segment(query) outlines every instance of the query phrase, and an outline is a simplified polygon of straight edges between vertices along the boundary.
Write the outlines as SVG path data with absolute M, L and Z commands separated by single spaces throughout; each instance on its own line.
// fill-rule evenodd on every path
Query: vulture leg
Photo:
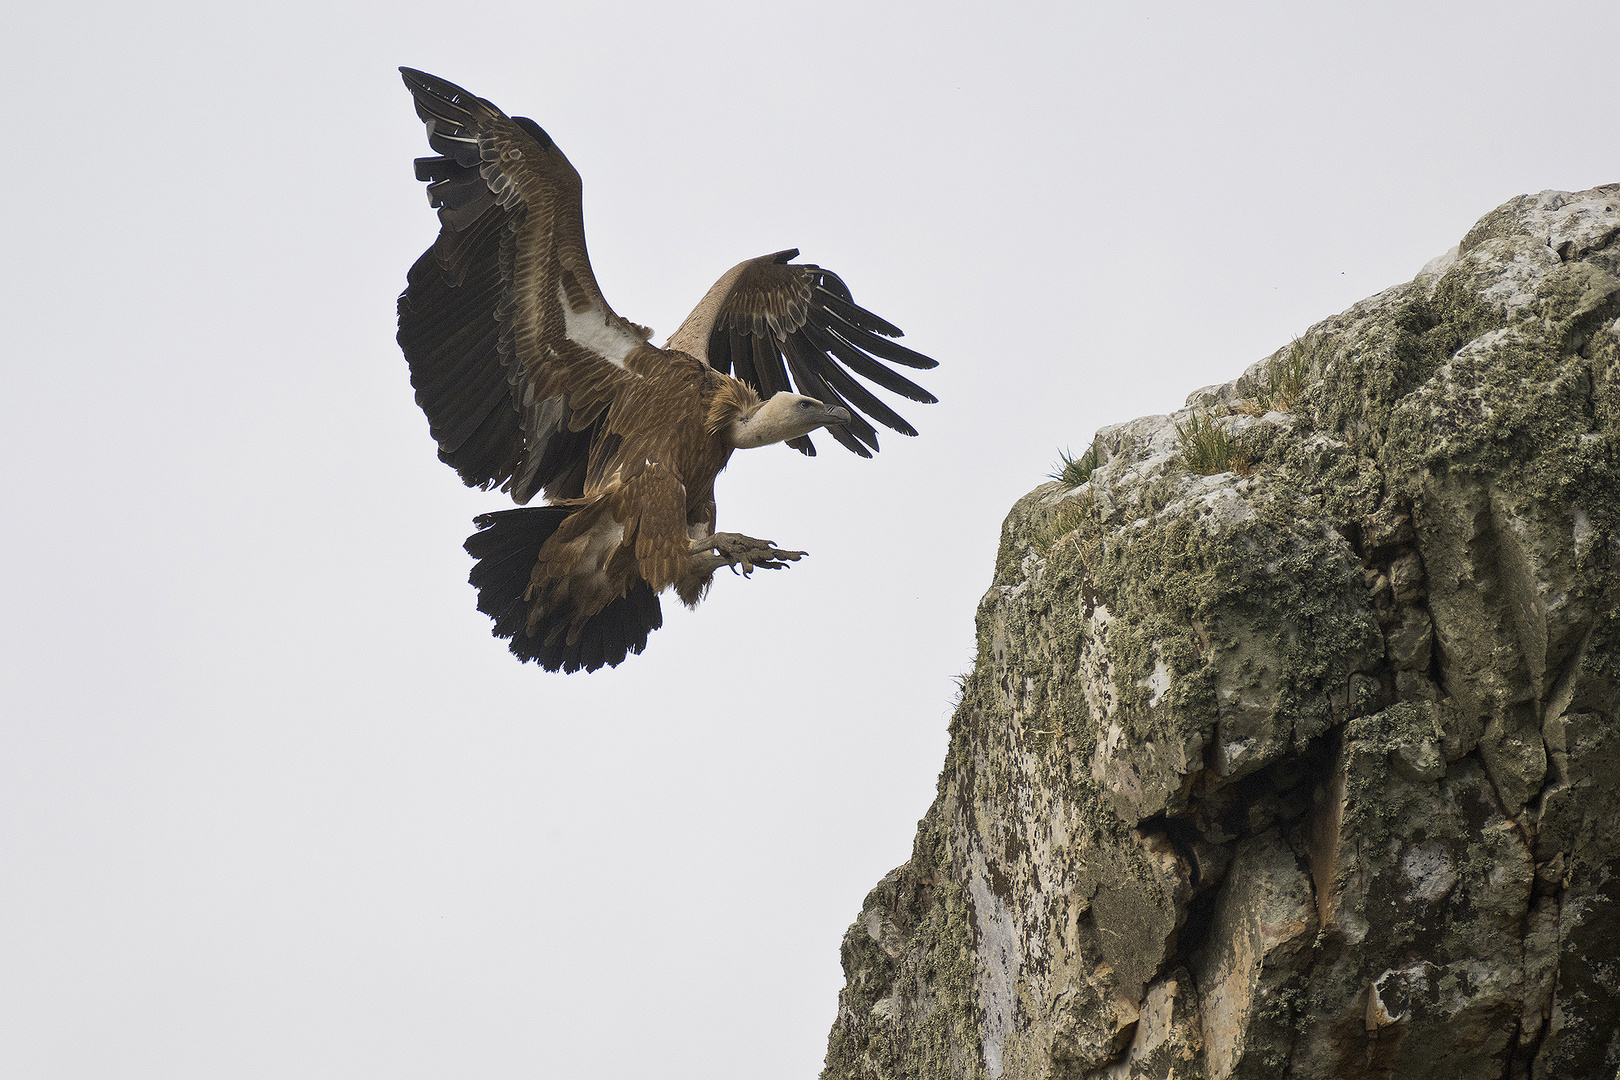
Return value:
M 748 577 L 755 568 L 780 569 L 808 554 L 801 551 L 789 551 L 776 548 L 773 541 L 761 540 L 735 533 L 717 533 L 692 543 L 694 570 L 707 574 L 723 566 L 730 566 L 734 572 Z

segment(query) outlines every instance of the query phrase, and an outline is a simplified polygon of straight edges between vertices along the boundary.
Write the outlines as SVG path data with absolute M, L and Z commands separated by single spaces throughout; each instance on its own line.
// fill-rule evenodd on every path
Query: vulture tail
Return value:
M 643 652 L 649 633 L 662 625 L 661 607 L 656 592 L 639 578 L 627 593 L 587 620 L 574 642 L 567 643 L 568 631 L 574 613 L 571 607 L 554 607 L 541 613 L 532 635 L 527 630 L 532 603 L 524 598 L 541 549 L 575 508 L 560 506 L 524 507 L 481 515 L 473 520 L 479 531 L 467 539 L 464 549 L 477 560 L 468 580 L 478 591 L 478 609 L 494 619 L 493 635 L 510 641 L 510 651 L 522 661 L 533 661 L 549 671 L 594 671 L 603 666 L 617 666 L 627 655 Z

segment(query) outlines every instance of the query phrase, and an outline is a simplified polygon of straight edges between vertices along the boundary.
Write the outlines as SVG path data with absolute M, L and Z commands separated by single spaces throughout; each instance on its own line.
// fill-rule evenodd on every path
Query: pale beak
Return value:
M 849 411 L 841 407 L 828 405 L 825 409 L 827 414 L 826 425 L 841 425 L 846 424 L 852 419 Z

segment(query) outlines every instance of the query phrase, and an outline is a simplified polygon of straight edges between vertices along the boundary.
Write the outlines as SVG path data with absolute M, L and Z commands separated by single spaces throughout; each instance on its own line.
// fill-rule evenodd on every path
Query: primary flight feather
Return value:
M 823 427 L 849 450 L 868 458 L 879 446 L 873 421 L 910 436 L 917 432 L 865 384 L 931 403 L 933 396 L 888 365 L 931 369 L 936 362 L 897 343 L 899 329 L 855 304 L 842 279 L 786 250 L 743 262 L 723 275 L 661 349 L 649 344 L 650 331 L 614 313 L 599 290 L 586 255 L 579 174 L 540 127 L 433 75 L 401 67 L 435 156 L 416 159 L 416 169 L 442 222 L 438 239 L 411 269 L 399 303 L 399 341 L 440 455 L 469 486 L 499 487 L 521 505 L 543 492 L 546 504 L 481 515 L 465 547 L 477 561 L 470 578 L 499 638 L 511 638 L 511 652 L 551 670 L 594 670 L 640 652 L 662 620 L 658 594 L 671 586 L 688 606 L 701 600 L 718 568 L 780 568 L 804 555 L 736 533 L 715 533 L 714 481 L 734 450 L 782 442 L 813 455 L 810 432 Z

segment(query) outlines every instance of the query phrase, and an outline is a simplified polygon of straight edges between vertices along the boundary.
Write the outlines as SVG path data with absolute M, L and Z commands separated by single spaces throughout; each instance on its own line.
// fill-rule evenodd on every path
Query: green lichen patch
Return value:
M 841 954 L 847 984 L 839 996 L 839 1015 L 830 1034 L 823 1079 L 830 1080 L 933 1080 L 937 1077 L 987 1080 L 978 1034 L 979 1015 L 973 991 L 975 973 L 970 905 L 952 868 L 951 851 L 936 809 L 921 824 L 910 862 L 887 875 L 867 896 L 860 916 L 844 937 Z
M 1331 692 L 1353 672 L 1370 667 L 1382 654 L 1381 638 L 1359 578 L 1359 565 L 1345 538 L 1326 521 L 1321 504 L 1284 479 L 1253 485 L 1242 505 L 1246 519 L 1223 523 L 1216 505 L 1200 500 L 1180 504 L 1140 527 L 1122 529 L 1074 550 L 1090 553 L 1088 574 L 1118 620 L 1111 639 L 1117 695 L 1137 727 L 1168 725 L 1183 736 L 1212 726 L 1224 716 L 1217 690 L 1224 677 L 1248 660 L 1255 706 L 1266 713 L 1280 738 L 1244 766 L 1252 769 L 1318 734 L 1331 720 Z M 1169 689 L 1154 703 L 1151 675 L 1160 663 L 1169 669 Z

